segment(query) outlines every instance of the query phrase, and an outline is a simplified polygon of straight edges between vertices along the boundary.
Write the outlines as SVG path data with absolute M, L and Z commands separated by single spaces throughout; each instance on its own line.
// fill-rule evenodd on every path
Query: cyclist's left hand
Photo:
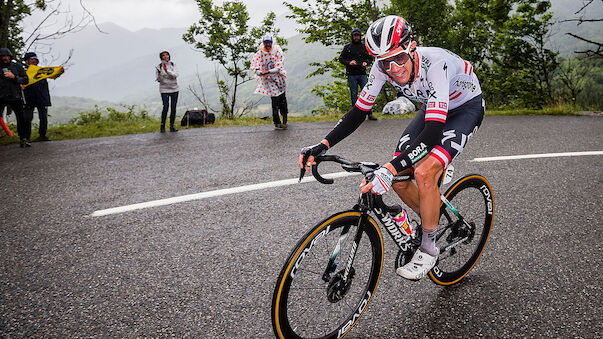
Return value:
M 388 169 L 384 167 L 381 167 L 373 172 L 374 176 L 371 182 L 367 183 L 364 178 L 361 184 L 362 189 L 360 193 L 367 193 L 369 190 L 376 194 L 382 195 L 390 190 L 392 184 L 393 176 L 392 172 Z

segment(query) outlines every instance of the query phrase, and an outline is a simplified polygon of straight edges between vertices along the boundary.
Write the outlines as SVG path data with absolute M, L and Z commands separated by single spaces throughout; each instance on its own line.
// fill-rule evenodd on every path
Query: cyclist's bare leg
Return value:
M 414 181 L 407 180 L 405 181 L 397 181 L 392 184 L 393 189 L 404 203 L 416 213 L 418 214 L 419 210 L 419 193 L 418 188 Z M 409 167 L 409 169 L 403 171 L 398 175 L 407 175 L 412 173 L 413 169 Z
M 431 156 L 427 156 L 417 163 L 414 173 L 417 184 L 420 206 L 422 226 L 424 231 L 432 231 L 437 229 L 439 217 L 440 203 L 440 192 L 437 184 L 443 170 L 441 163 L 435 158 Z
M 437 228 L 439 217 L 440 193 L 437 184 L 443 170 L 440 162 L 432 156 L 427 156 L 415 165 L 414 173 L 416 182 L 408 181 L 394 182 L 392 186 L 394 190 L 407 206 L 416 212 L 420 211 L 422 226 L 423 230 L 433 230 Z M 412 169 L 407 169 L 399 175 L 412 173 Z

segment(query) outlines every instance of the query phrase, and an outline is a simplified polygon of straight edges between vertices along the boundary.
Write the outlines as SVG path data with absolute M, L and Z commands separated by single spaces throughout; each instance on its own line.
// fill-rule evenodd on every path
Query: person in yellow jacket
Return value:
M 47 141 L 51 140 L 47 137 L 48 115 L 48 107 L 51 106 L 51 101 L 48 84 L 46 78 L 51 78 L 55 79 L 64 72 L 63 67 L 38 67 L 39 60 L 35 52 L 27 52 L 24 56 L 24 60 L 27 65 L 27 72 L 30 80 L 28 84 L 24 86 L 23 92 L 25 100 L 24 113 L 25 118 L 32 122 L 34 109 L 37 110 L 39 117 L 39 136 L 35 141 Z

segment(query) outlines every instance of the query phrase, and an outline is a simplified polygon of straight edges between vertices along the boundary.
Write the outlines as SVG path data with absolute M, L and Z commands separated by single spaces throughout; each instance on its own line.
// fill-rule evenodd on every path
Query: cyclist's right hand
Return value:
M 325 154 L 329 147 L 327 139 L 322 141 L 323 142 L 313 145 L 302 148 L 298 161 L 300 168 L 306 168 L 309 173 L 310 167 L 315 164 L 314 157 Z

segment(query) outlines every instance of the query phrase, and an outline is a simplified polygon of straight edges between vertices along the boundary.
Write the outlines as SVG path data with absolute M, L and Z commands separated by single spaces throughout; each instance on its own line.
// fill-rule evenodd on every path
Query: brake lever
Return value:
M 302 159 L 302 166 L 304 166 L 300 169 L 300 173 L 299 177 L 298 182 L 299 184 L 305 175 L 306 171 L 306 164 L 310 155 L 311 154 L 305 154 Z

